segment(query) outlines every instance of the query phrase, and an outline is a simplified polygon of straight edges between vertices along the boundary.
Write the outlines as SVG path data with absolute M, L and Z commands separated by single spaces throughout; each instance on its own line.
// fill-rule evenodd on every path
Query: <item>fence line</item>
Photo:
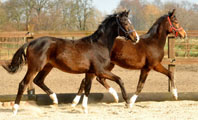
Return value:
M 0 64 L 7 60 L 10 60 L 13 55 L 18 48 L 23 44 L 36 38 L 43 36 L 51 36 L 65 38 L 73 38 L 71 39 L 83 37 L 91 34 L 93 32 L 57 32 L 59 33 L 53 32 L 46 32 L 30 33 L 26 31 L 21 31 L 23 32 L 4 32 L 0 33 Z M 198 53 L 198 50 L 194 49 L 196 50 L 191 50 L 192 46 L 194 46 L 198 48 L 198 40 L 193 40 L 192 44 L 189 40 L 189 39 L 179 41 L 176 41 L 175 37 L 169 35 L 167 44 L 168 48 L 168 52 L 167 53 L 168 57 L 165 57 L 162 62 L 164 63 L 162 64 L 168 64 L 168 68 L 173 74 L 174 76 L 175 69 L 175 65 L 182 64 L 198 64 L 198 57 L 190 58 L 190 52 L 194 51 Z M 184 51 L 184 57 L 180 58 L 176 57 L 175 53 L 179 52 L 175 48 L 175 45 L 183 45 L 184 47 L 184 49 L 179 49 L 180 51 Z M 30 100 L 31 98 L 31 96 L 35 96 L 35 93 L 33 84 L 30 84 L 28 93 Z M 187 32 L 188 36 L 189 37 L 198 37 L 198 31 L 191 31 Z M 146 33 L 145 31 L 138 31 L 138 32 L 140 35 Z M 170 82 L 169 84 L 169 91 L 170 89 Z
M 28 41 L 30 41 L 33 39 L 35 39 L 42 36 L 51 36 L 63 38 L 71 38 L 71 39 L 83 37 L 91 34 L 93 32 L 88 31 L 84 32 L 46 32 L 30 33 L 26 31 L 21 31 L 23 32 L 1 32 L 0 35 L 0 61 L 6 60 L 10 60 L 15 51 L 23 44 Z M 175 44 L 176 48 L 178 45 L 178 49 L 175 50 L 176 54 L 176 58 L 178 56 L 189 57 L 192 55 L 189 54 L 196 54 L 192 56 L 194 56 L 198 56 L 198 40 L 193 40 L 192 42 L 188 39 L 184 40 L 176 40 Z M 191 31 L 187 32 L 189 37 L 197 37 L 198 39 L 198 31 Z M 146 33 L 145 31 L 138 31 L 138 32 L 140 35 Z M 167 50 L 166 52 L 165 50 L 165 56 L 169 55 L 168 54 Z M 168 49 L 167 47 L 166 49 Z

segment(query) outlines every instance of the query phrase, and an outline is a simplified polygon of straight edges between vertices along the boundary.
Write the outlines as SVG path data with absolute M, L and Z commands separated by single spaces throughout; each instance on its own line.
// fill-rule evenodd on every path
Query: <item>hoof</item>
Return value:
M 115 103 L 119 103 L 119 99 L 114 99 L 115 101 Z
M 133 109 L 134 103 L 130 103 L 129 106 L 130 110 L 132 107 Z
M 57 108 L 58 106 L 58 104 L 57 103 L 53 103 L 53 104 L 49 106 L 52 108 Z
M 86 114 L 88 114 L 88 108 L 86 107 L 87 108 L 83 107 L 83 112 Z
M 130 104 L 128 103 L 126 103 L 125 106 L 126 108 L 130 108 Z
M 71 106 L 71 107 L 75 108 L 77 105 L 77 103 L 73 102 Z
M 178 100 L 178 96 L 175 96 L 173 95 L 174 100 Z

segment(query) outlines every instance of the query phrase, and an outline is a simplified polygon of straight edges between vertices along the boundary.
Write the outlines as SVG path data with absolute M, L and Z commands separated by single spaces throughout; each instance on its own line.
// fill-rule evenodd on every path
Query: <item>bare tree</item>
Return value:
M 35 5 L 35 1 L 31 0 L 17 0 L 21 3 L 18 4 L 22 6 L 22 8 L 24 15 L 25 25 L 26 27 L 25 26 L 26 30 L 28 30 L 28 26 L 32 16 L 33 10 Z
M 132 21 L 134 25 L 137 30 L 148 30 L 148 29 L 159 16 L 163 14 L 168 13 L 168 11 L 170 11 L 174 8 L 178 9 L 177 10 L 177 15 L 178 19 L 182 25 L 186 30 L 193 30 L 198 29 L 198 26 L 195 24 L 198 20 L 198 5 L 186 0 L 184 0 L 179 3 L 177 3 L 173 1 L 164 2 L 164 3 L 159 0 L 154 0 L 154 1 L 149 3 L 147 0 L 121 0 L 121 1 L 117 9 L 131 9 L 132 11 Z
M 86 30 L 86 24 L 87 20 L 89 17 L 93 12 L 92 13 L 93 9 L 93 6 L 91 5 L 92 1 L 93 0 L 75 0 L 75 4 L 74 2 L 76 9 L 75 7 L 76 12 L 76 16 L 78 21 L 78 25 L 80 30 Z

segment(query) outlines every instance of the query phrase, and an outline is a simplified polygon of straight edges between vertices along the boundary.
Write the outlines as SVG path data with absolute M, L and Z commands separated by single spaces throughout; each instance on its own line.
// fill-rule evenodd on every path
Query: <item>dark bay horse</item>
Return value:
M 78 74 L 85 73 L 88 78 L 93 76 L 97 76 L 101 78 L 109 79 L 116 82 L 120 87 L 123 94 L 123 97 L 126 101 L 127 104 L 129 101 L 121 78 L 116 75 L 112 73 L 107 69 L 110 64 L 110 52 L 114 43 L 115 38 L 119 35 L 126 37 L 132 41 L 137 42 L 139 38 L 130 21 L 128 18 L 129 11 L 122 11 L 124 12 L 117 13 L 110 15 L 101 23 L 96 31 L 92 35 L 82 38 L 78 40 L 71 40 L 52 37 L 42 37 L 25 44 L 17 50 L 12 59 L 11 63 L 3 66 L 8 72 L 13 73 L 17 72 L 17 71 L 24 61 L 26 62 L 28 67 L 27 72 L 23 80 L 20 82 L 18 91 L 13 109 L 14 114 L 16 114 L 18 109 L 21 98 L 23 94 L 29 83 L 33 81 L 37 85 L 47 93 L 53 101 L 54 104 L 58 104 L 58 100 L 55 93 L 47 87 L 44 83 L 44 79 L 49 73 L 53 67 L 57 68 L 65 72 Z M 83 101 L 83 107 L 86 113 L 87 111 L 87 100 L 89 89 L 87 89 Z M 25 53 L 26 47 L 27 49 Z
M 171 79 L 172 92 L 176 100 L 178 98 L 177 93 L 177 92 L 173 78 L 173 76 L 170 71 L 169 71 L 164 67 L 162 66 L 161 62 L 164 56 L 164 48 L 166 40 L 168 34 L 172 33 L 176 35 L 177 37 L 178 33 L 180 37 L 184 38 L 187 36 L 185 31 L 184 30 L 179 24 L 177 19 L 175 15 L 175 9 L 167 15 L 162 16 L 156 21 L 145 35 L 141 36 L 140 35 L 140 40 L 137 44 L 133 44 L 120 38 L 117 38 L 111 52 L 111 64 L 108 69 L 112 70 L 115 64 L 121 67 L 128 69 L 137 69 L 141 70 L 141 74 L 140 75 L 139 80 L 135 94 L 132 98 L 131 96 L 130 103 L 131 101 L 130 107 L 132 107 L 136 100 L 136 99 L 143 88 L 145 82 L 150 70 L 154 70 L 163 74 L 169 77 L 170 81 Z M 86 78 L 82 80 L 80 90 L 79 88 L 78 94 L 73 101 L 72 107 L 73 106 L 74 106 L 79 102 L 79 98 L 86 87 L 90 87 L 91 85 L 86 86 L 85 83 L 92 80 Z M 105 79 L 101 79 L 97 78 L 97 79 L 113 96 L 117 103 L 118 99 L 117 92 L 106 83 Z

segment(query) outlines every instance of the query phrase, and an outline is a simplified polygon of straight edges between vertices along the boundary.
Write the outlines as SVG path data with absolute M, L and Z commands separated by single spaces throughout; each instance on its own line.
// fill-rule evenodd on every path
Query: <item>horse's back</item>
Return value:
M 105 64 L 110 61 L 110 59 L 106 60 L 106 59 L 109 55 L 107 49 L 106 49 L 100 45 L 88 42 L 89 41 L 75 40 L 70 40 L 52 37 L 41 37 L 30 42 L 30 43 L 27 49 L 27 53 L 28 65 L 31 66 L 33 65 L 35 69 L 42 70 L 45 65 L 47 64 L 51 64 L 52 66 L 57 68 L 65 72 L 74 73 L 82 73 L 89 72 L 91 68 L 91 66 L 95 65 L 98 62 L 103 61 Z M 92 62 L 95 61 L 94 63 Z

